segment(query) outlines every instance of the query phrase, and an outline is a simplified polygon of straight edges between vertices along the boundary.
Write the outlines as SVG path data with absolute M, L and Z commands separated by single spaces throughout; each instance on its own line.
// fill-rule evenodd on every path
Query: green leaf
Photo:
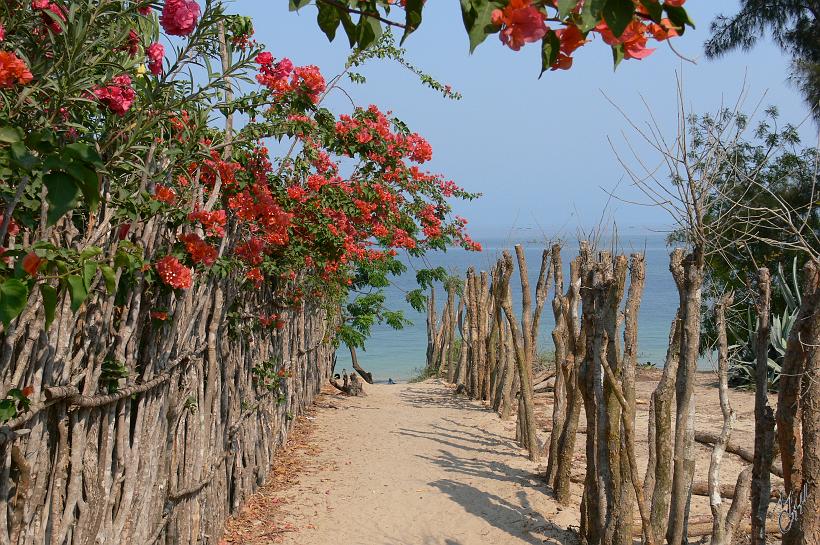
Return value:
M 82 305 L 88 297 L 88 293 L 83 280 L 84 279 L 77 275 L 68 275 L 67 280 L 71 298 L 71 308 L 73 312 L 76 312 Z
M 87 292 L 91 290 L 91 284 L 96 274 L 97 270 L 97 263 L 92 261 L 88 261 L 83 264 L 83 283 L 85 288 Z
M 35 166 L 39 163 L 39 158 L 33 155 L 30 151 L 22 142 L 15 142 L 10 145 L 10 155 L 12 160 L 16 165 L 24 170 L 29 171 L 33 170 Z
M 296 11 L 308 3 L 311 0 L 289 0 L 289 10 L 292 11 Z
M 586 0 L 580 13 L 580 23 L 578 26 L 581 31 L 585 33 L 589 31 L 597 25 L 601 21 L 603 7 L 606 0 Z
M 17 413 L 16 402 L 12 399 L 4 399 L 0 401 L 0 422 L 5 422 L 15 417 Z
M 621 37 L 629 24 L 633 21 L 635 7 L 632 0 L 606 0 L 602 12 L 605 21 L 610 29 L 617 38 Z
M 468 34 L 470 42 L 470 52 L 472 53 L 478 45 L 484 41 L 488 35 L 499 31 L 498 27 L 492 23 L 491 16 L 494 9 L 500 9 L 504 7 L 505 3 L 497 0 L 461 0 L 462 16 L 465 28 Z
M 318 11 L 317 18 L 317 23 L 320 28 L 326 35 L 330 41 L 333 41 L 335 37 L 337 29 L 341 21 L 339 10 L 336 6 L 320 1 L 317 4 Z
M 49 225 L 53 225 L 66 213 L 76 207 L 76 200 L 79 194 L 79 190 L 73 177 L 61 171 L 53 171 L 43 176 L 43 181 L 48 191 L 47 195 L 47 199 L 49 206 L 47 218 Z
M 560 50 L 560 40 L 556 34 L 550 29 L 542 40 L 542 52 L 541 56 L 542 60 L 541 75 L 555 63 L 558 57 Z
M 558 0 L 557 5 L 558 10 L 560 18 L 564 18 L 568 16 L 578 3 L 578 0 Z
M 99 179 L 97 173 L 85 166 L 76 162 L 67 165 L 67 171 L 76 181 L 90 209 L 95 210 L 99 202 Z
M 343 10 L 340 14 L 341 20 L 342 25 L 345 31 L 348 38 L 349 44 L 351 48 L 355 47 L 357 40 L 357 26 L 352 20 L 349 13 Z
M 7 143 L 11 143 L 22 142 L 24 138 L 24 134 L 21 128 L 17 127 L 7 126 L 0 126 L 0 142 Z
M 26 284 L 17 279 L 6 279 L 0 286 L 0 321 L 7 327 L 24 309 L 27 302 L 28 292 L 28 288 Z
M 380 22 L 376 19 L 368 16 L 362 15 L 359 20 L 358 26 L 357 43 L 359 49 L 364 49 L 376 41 L 382 35 L 382 28 Z
M 624 58 L 625 54 L 624 53 L 624 48 L 623 44 L 621 44 L 612 47 L 613 59 L 614 65 L 614 69 L 616 69 L 620 63 Z
M 424 0 L 407 0 L 405 7 L 406 16 L 405 21 L 405 30 L 400 42 L 400 44 L 403 44 L 407 37 L 419 27 L 422 21 L 422 11 L 424 4 Z
M 88 144 L 82 143 L 73 143 L 65 146 L 63 152 L 70 157 L 92 165 L 101 168 L 105 165 L 94 147 Z
M 47 330 L 54 320 L 57 301 L 57 292 L 55 288 L 47 284 L 40 284 L 39 287 L 43 301 L 45 316 L 45 326 Z
M 646 10 L 651 20 L 657 23 L 660 23 L 663 13 L 663 8 L 658 0 L 640 0 L 642 5 Z
M 106 286 L 107 291 L 111 294 L 115 293 L 116 289 L 116 276 L 114 271 L 111 266 L 105 265 L 101 265 L 100 267 Z
M 683 7 L 671 6 L 664 4 L 664 8 L 670 20 L 677 28 L 678 33 L 682 35 L 684 34 L 685 26 L 689 26 L 694 29 L 695 25 L 684 8 Z

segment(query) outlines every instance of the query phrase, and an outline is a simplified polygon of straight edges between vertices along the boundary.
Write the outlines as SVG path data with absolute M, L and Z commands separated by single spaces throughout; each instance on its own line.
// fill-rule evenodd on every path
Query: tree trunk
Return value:
M 766 545 L 766 523 L 771 485 L 770 474 L 774 436 L 774 414 L 768 403 L 768 352 L 770 332 L 770 296 L 771 280 L 769 270 L 761 267 L 758 271 L 758 284 L 756 356 L 755 432 L 751 503 L 752 507 L 752 528 L 751 541 L 752 545 Z
M 677 316 L 672 322 L 666 358 L 662 376 L 651 397 L 649 414 L 650 424 L 650 459 L 645 480 L 645 493 L 650 500 L 651 510 L 650 517 L 654 536 L 664 536 L 666 532 L 672 483 L 673 439 L 671 417 L 671 409 L 675 394 L 674 382 L 678 367 L 681 335 L 682 330 L 680 321 Z
M 700 319 L 703 273 L 703 257 L 702 248 L 697 247 L 683 259 L 680 267 L 672 271 L 681 297 L 681 306 L 682 328 L 680 361 L 676 382 L 676 412 L 673 473 L 669 521 L 667 531 L 667 539 L 670 545 L 685 545 L 687 523 L 691 497 L 691 485 L 693 480 L 695 465 L 694 438 L 694 422 L 695 406 L 693 394 L 700 340 Z
M 726 334 L 726 324 L 725 311 L 732 303 L 732 295 L 724 295 L 715 306 L 715 314 L 718 336 L 718 358 L 719 392 L 720 405 L 723 416 L 723 425 L 721 433 L 712 450 L 708 475 L 709 502 L 713 518 L 713 525 L 710 545 L 726 545 L 731 543 L 732 536 L 727 536 L 726 529 L 726 507 L 723 503 L 720 490 L 720 465 L 728 443 L 735 420 L 735 414 L 730 405 L 728 393 L 728 344 Z M 736 501 L 743 501 L 742 497 Z
M 802 340 L 805 352 L 805 373 L 801 395 L 802 401 L 803 487 L 802 494 L 804 499 L 801 506 L 803 544 L 808 545 L 820 545 L 820 470 L 820 307 L 820 265 L 816 262 L 809 262 L 804 269 L 805 281 L 808 289 L 804 291 L 803 297 L 813 300 L 815 311 L 810 317 L 807 324 L 800 326 L 808 333 Z
M 589 245 L 585 240 L 580 243 L 579 256 L 570 264 L 571 280 L 569 304 L 569 336 L 568 357 L 563 371 L 567 395 L 567 414 L 559 440 L 559 448 L 560 456 L 553 486 L 557 500 L 564 505 L 568 505 L 570 501 L 570 479 L 573 462 L 582 397 L 580 386 L 579 369 L 587 355 L 587 322 L 579 323 L 578 307 L 581 300 L 582 279 L 586 280 L 586 271 L 591 260 Z
M 521 332 L 531 325 L 531 305 L 525 260 L 519 258 L 519 266 L 523 263 L 525 268 L 519 271 L 522 280 L 523 300 L 523 315 L 526 319 L 524 327 L 520 326 L 518 321 L 513 311 L 509 284 L 513 268 L 513 258 L 506 250 L 503 255 L 501 278 L 501 284 L 502 290 L 506 295 L 502 303 L 502 307 L 509 323 L 520 384 L 520 409 L 518 417 L 521 425 L 522 439 L 528 451 L 531 460 L 538 461 L 539 453 L 535 426 L 530 354 L 532 353 L 527 342 L 528 335 Z
M 431 369 L 434 361 L 436 341 L 436 329 L 437 325 L 435 287 L 431 285 L 430 290 L 430 294 L 427 301 L 427 319 L 426 317 L 427 332 L 426 369 Z
M 563 271 L 561 257 L 561 244 L 553 244 L 552 249 L 552 256 L 554 287 L 554 295 L 552 305 L 555 324 L 552 334 L 553 341 L 555 348 L 555 368 L 556 372 L 553 395 L 552 431 L 550 437 L 548 462 L 546 472 L 546 479 L 548 483 L 553 483 L 556 476 L 558 465 L 560 434 L 566 419 L 566 378 L 563 370 L 567 365 L 567 347 L 569 334 L 568 325 L 568 296 L 563 295 Z
M 371 373 L 363 369 L 359 364 L 355 348 L 349 345 L 349 351 L 350 351 L 353 369 L 369 384 L 373 384 L 373 378 Z
M 777 412 L 777 436 L 780 450 L 785 493 L 793 498 L 801 497 L 804 481 L 804 463 L 803 441 L 806 434 L 801 428 L 801 422 L 817 421 L 819 417 L 816 413 L 807 417 L 804 413 L 805 398 L 800 393 L 809 391 L 802 378 L 809 373 L 808 357 L 810 352 L 805 340 L 809 338 L 820 311 L 820 269 L 816 262 L 809 261 L 803 269 L 803 294 L 800 308 L 787 342 L 779 386 Z M 802 532 L 802 522 L 798 519 L 783 536 L 783 545 L 796 545 L 801 542 Z

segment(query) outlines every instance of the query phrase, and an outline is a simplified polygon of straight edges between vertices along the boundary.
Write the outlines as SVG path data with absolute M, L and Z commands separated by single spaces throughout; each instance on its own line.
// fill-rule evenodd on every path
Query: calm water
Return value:
M 426 338 L 426 315 L 415 312 L 405 300 L 405 293 L 416 288 L 414 269 L 442 266 L 451 273 L 464 277 L 468 267 L 489 271 L 504 249 L 512 250 L 514 243 L 499 239 L 479 238 L 484 250 L 479 253 L 453 249 L 445 253 L 432 254 L 423 260 L 407 260 L 408 272 L 394 280 L 394 284 L 385 291 L 389 308 L 405 310 L 405 315 L 414 324 L 397 331 L 385 325 L 376 326 L 364 352 L 360 352 L 359 357 L 362 366 L 373 374 L 376 380 L 385 381 L 389 378 L 405 380 L 415 375 L 417 370 L 425 366 Z M 633 233 L 619 236 L 618 249 L 624 253 L 646 250 L 646 284 L 639 315 L 639 362 L 650 362 L 661 366 L 665 357 L 669 326 L 677 308 L 678 298 L 676 287 L 668 269 L 670 249 L 666 247 L 664 235 L 657 233 Z M 537 279 L 544 243 L 539 240 L 529 240 L 518 238 L 525 249 L 532 290 Z M 543 311 L 538 343 L 541 350 L 553 351 L 551 333 L 554 323 L 550 303 L 552 296 L 552 290 Z M 564 266 L 565 284 L 569 277 L 569 263 L 577 254 L 577 243 L 567 241 L 562 251 Z M 343 347 L 338 354 L 337 370 L 351 367 L 349 352 Z M 521 292 L 516 270 L 511 281 L 514 302 L 520 306 Z M 439 317 L 447 297 L 442 287 L 438 285 L 436 293 Z M 601 242 L 601 247 L 611 249 L 611 240 Z

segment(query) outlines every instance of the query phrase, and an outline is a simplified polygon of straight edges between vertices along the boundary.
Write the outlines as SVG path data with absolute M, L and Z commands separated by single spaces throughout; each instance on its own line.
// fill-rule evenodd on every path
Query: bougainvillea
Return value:
M 340 79 L 326 80 L 316 65 L 295 66 L 286 56 L 265 52 L 248 37 L 254 32 L 247 18 L 225 15 L 221 3 L 205 3 L 204 14 L 192 0 L 165 0 L 158 18 L 146 3 L 109 6 L 101 12 L 92 0 L 73 3 L 70 19 L 61 2 L 36 0 L 22 9 L 0 12 L 6 34 L 0 52 L 0 86 L 12 103 L 25 90 L 27 97 L 16 110 L 3 103 L 10 121 L 0 139 L 0 173 L 14 182 L 0 189 L 3 210 L 13 210 L 7 222 L 0 219 L 0 321 L 7 323 L 20 313 L 36 289 L 46 294 L 36 304 L 53 305 L 66 293 L 74 313 L 106 293 L 121 299 L 131 290 L 141 290 L 146 321 L 173 322 L 178 301 L 211 282 L 234 281 L 247 295 L 237 294 L 238 305 L 264 304 L 264 308 L 248 309 L 260 325 L 283 328 L 283 310 L 315 298 L 338 311 L 352 290 L 382 289 L 384 276 L 402 272 L 401 254 L 417 256 L 452 245 L 479 249 L 465 232 L 466 221 L 453 216 L 449 200 L 474 197 L 446 178 L 423 169 L 434 153 L 429 141 L 377 106 L 357 107 L 336 116 L 321 103 Z M 222 76 L 193 80 L 189 69 L 231 43 L 242 47 L 227 50 L 230 74 L 260 84 L 226 101 Z M 349 65 L 398 53 L 386 36 L 369 51 L 354 53 Z M 81 67 L 41 81 L 40 74 L 52 74 L 56 60 L 79 54 L 88 61 Z M 252 120 L 227 132 L 215 128 L 215 118 L 240 110 Z M 90 43 L 77 54 L 67 40 L 76 35 L 74 25 L 87 25 Z M 189 43 L 169 51 L 157 39 L 160 29 Z M 289 139 L 290 153 L 274 158 L 265 142 Z M 53 232 L 70 232 L 65 248 L 54 245 Z M 423 80 L 449 97 L 456 94 L 427 77 Z M 390 315 L 388 310 L 367 307 L 374 320 Z M 13 196 L 21 183 L 25 198 Z M 159 81 L 145 77 L 148 73 L 163 77 Z
M 157 261 L 154 266 L 162 282 L 175 289 L 187 289 L 191 287 L 192 283 L 192 270 L 182 265 L 176 257 L 172 256 L 165 256 Z
M 661 41 L 683 34 L 686 26 L 694 26 L 683 6 L 686 0 L 609 0 L 605 1 L 575 0 L 461 0 L 462 18 L 472 51 L 490 35 L 497 33 L 502 43 L 516 52 L 528 43 L 541 42 L 542 71 L 570 68 L 573 63 L 572 52 L 579 47 L 594 40 L 594 34 L 599 35 L 602 42 L 612 47 L 615 66 L 624 59 L 644 59 L 655 49 L 647 45 L 649 40 Z M 317 2 L 319 27 L 333 41 L 340 24 L 352 44 L 364 49 L 377 39 L 385 27 L 402 28 L 405 38 L 420 26 L 425 1 L 414 1 L 376 0 L 367 4 L 367 9 L 362 9 L 358 0 L 342 0 L 338 2 Z M 290 0 L 291 5 L 300 9 L 308 0 Z M 404 12 L 404 21 L 395 18 L 396 10 Z

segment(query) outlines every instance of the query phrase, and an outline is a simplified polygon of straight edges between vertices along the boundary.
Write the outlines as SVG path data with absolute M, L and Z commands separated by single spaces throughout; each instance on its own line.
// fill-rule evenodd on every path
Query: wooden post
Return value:
M 757 328 L 756 347 L 756 362 L 755 381 L 756 385 L 755 402 L 755 432 L 751 503 L 752 507 L 752 526 L 751 541 L 752 545 L 766 545 L 766 523 L 771 485 L 770 472 L 774 439 L 774 414 L 768 403 L 768 353 L 770 333 L 770 305 L 771 277 L 768 269 L 762 267 L 758 272 Z
M 591 262 L 589 244 L 581 240 L 578 258 L 571 263 L 570 271 L 569 322 L 568 326 L 570 333 L 566 365 L 562 370 L 567 393 L 567 414 L 559 440 L 559 456 L 553 488 L 558 502 L 567 506 L 570 500 L 570 482 L 582 396 L 579 386 L 579 369 L 586 357 L 587 337 L 586 322 L 581 322 L 578 312 L 579 305 L 581 301 L 582 281 L 586 281 L 586 272 Z
M 673 472 L 669 520 L 666 537 L 670 545 L 686 545 L 686 531 L 695 465 L 694 438 L 694 382 L 700 345 L 700 319 L 704 262 L 702 248 L 698 246 L 683 259 L 679 269 L 672 271 L 680 292 L 682 329 L 680 359 L 676 381 L 676 410 Z
M 519 323 L 513 311 L 509 283 L 513 268 L 513 258 L 506 250 L 503 255 L 503 264 L 501 278 L 502 290 L 506 295 L 502 303 L 502 307 L 509 323 L 520 384 L 520 411 L 518 416 L 521 429 L 521 439 L 527 449 L 531 460 L 538 460 L 540 454 L 538 448 L 534 415 L 530 352 L 526 339 L 530 336 L 522 333 L 525 328 L 531 324 L 531 301 L 526 269 L 520 271 L 523 293 L 523 316 L 528 316 L 526 326 L 522 327 Z M 519 266 L 522 262 L 526 268 L 526 261 L 519 258 Z
M 804 383 L 816 369 L 817 361 L 809 362 L 810 358 L 818 358 L 817 349 L 811 350 L 811 343 L 807 341 L 817 334 L 817 321 L 820 314 L 820 265 L 810 260 L 803 269 L 803 291 L 801 305 L 788 339 L 780 379 L 777 409 L 777 437 L 780 448 L 785 491 L 793 498 L 800 497 L 805 483 L 807 490 L 813 480 L 814 494 L 808 504 L 814 504 L 815 512 L 820 506 L 817 497 L 817 473 L 811 478 L 804 478 L 806 467 L 812 468 L 812 461 L 805 461 L 805 452 L 813 447 L 804 448 L 806 437 L 813 437 L 815 452 L 818 439 L 816 423 L 819 418 L 816 405 L 809 410 L 809 415 L 805 415 L 807 398 L 811 397 L 817 404 L 818 397 L 811 384 Z M 804 521 L 798 518 L 783 536 L 783 545 L 798 545 L 803 537 Z M 811 429 L 805 431 L 806 422 Z M 816 460 L 813 467 L 817 470 Z
M 552 337 L 555 348 L 555 369 L 556 373 L 553 394 L 552 430 L 550 435 L 549 454 L 546 472 L 547 483 L 553 483 L 557 474 L 560 438 L 566 417 L 566 383 L 568 379 L 564 371 L 566 366 L 569 331 L 568 326 L 569 294 L 563 295 L 563 271 L 561 257 L 561 245 L 556 243 L 551 248 L 551 258 L 553 267 L 554 293 L 552 304 L 555 325 L 552 333 Z

